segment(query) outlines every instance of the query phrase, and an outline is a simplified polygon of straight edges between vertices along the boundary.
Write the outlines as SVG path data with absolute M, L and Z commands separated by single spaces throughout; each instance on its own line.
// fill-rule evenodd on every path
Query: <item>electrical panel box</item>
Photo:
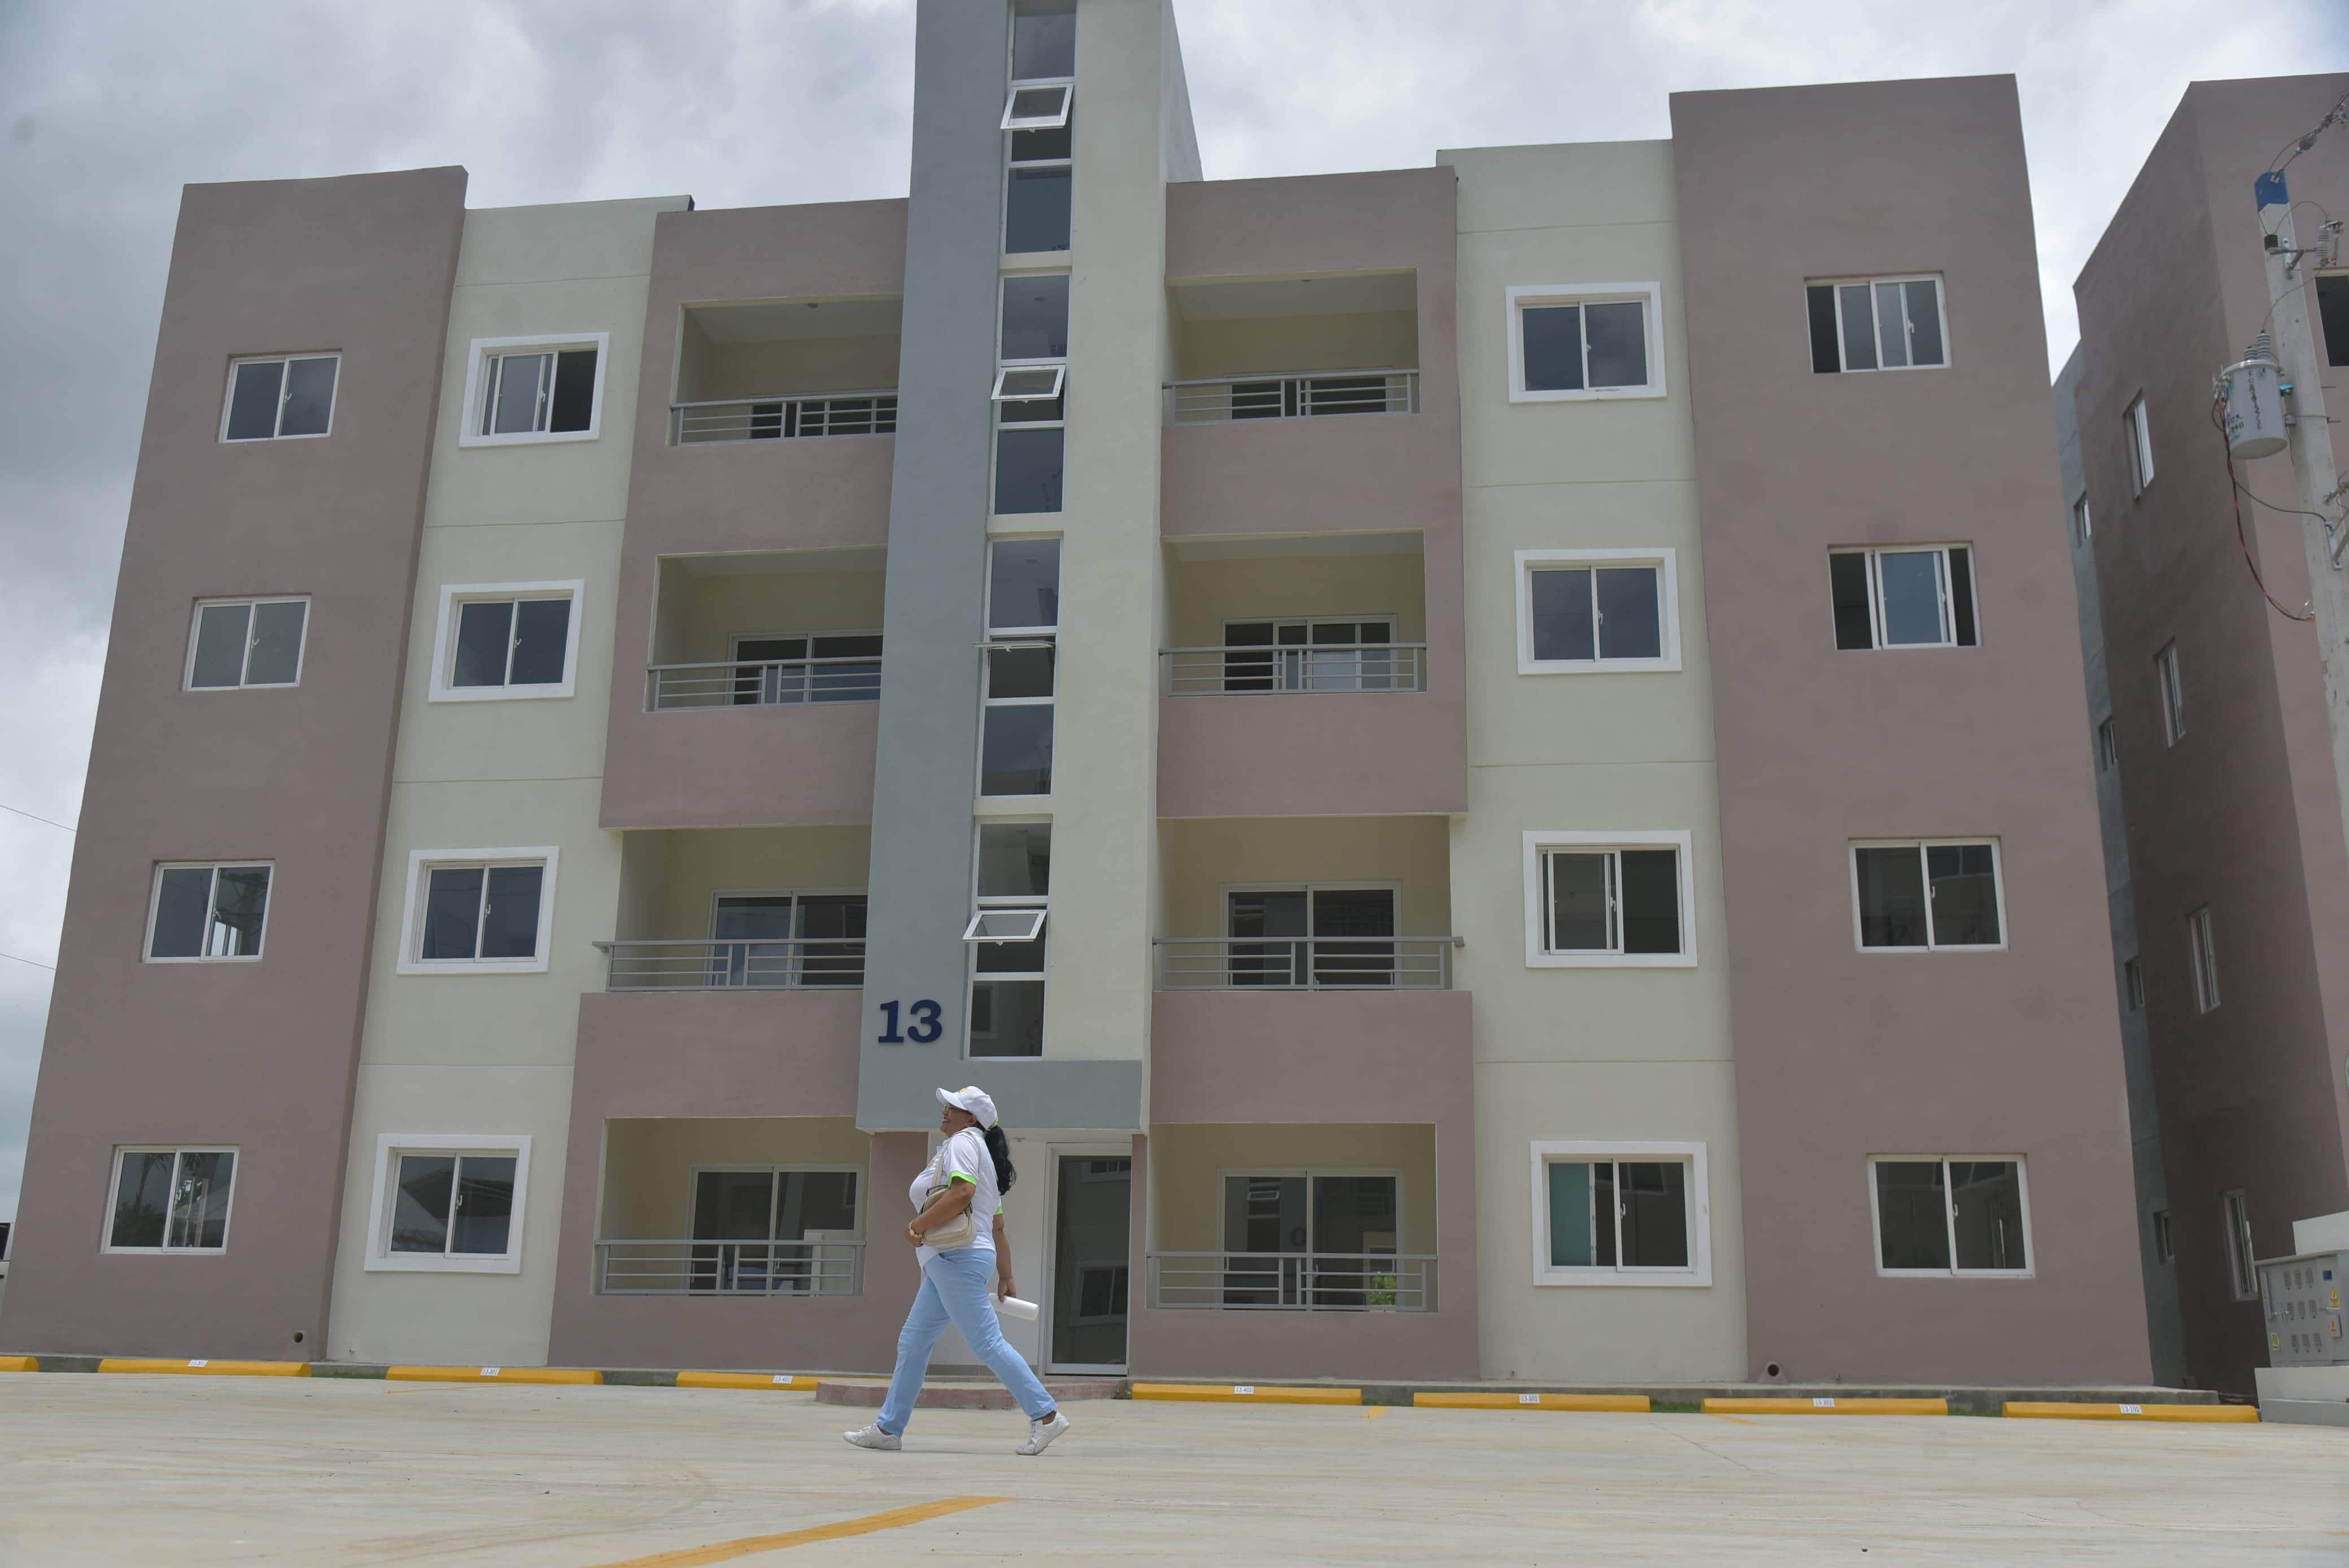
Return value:
M 2344 1336 L 2344 1290 L 2349 1287 L 2349 1248 L 2341 1251 L 2305 1253 L 2257 1264 L 2270 1366 L 2276 1367 L 2349 1366 L 2349 1336 Z

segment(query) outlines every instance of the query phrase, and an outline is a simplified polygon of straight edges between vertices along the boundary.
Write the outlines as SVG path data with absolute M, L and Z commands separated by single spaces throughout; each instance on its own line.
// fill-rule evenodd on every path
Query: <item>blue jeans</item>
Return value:
M 933 1350 L 949 1321 L 959 1330 L 965 1341 L 1012 1393 L 1031 1420 L 1050 1416 L 1055 1403 L 1023 1358 L 1004 1341 L 990 1297 L 996 1269 L 995 1252 L 973 1246 L 938 1253 L 923 1269 L 924 1280 L 900 1335 L 895 1365 L 886 1399 L 875 1422 L 884 1432 L 900 1436 L 905 1429 L 920 1392 Z

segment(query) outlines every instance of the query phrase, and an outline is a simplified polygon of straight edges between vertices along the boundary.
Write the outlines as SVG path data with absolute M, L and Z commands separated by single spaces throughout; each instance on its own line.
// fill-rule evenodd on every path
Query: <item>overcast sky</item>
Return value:
M 150 4 L 0 0 L 0 806 L 71 824 L 77 818 L 160 296 L 181 183 L 465 164 L 475 207 L 684 191 L 707 207 L 895 196 L 905 191 L 913 24 L 910 0 L 714 0 L 661 7 L 629 0 L 402 0 L 399 5 Z M 2036 206 L 2051 358 L 2059 364 L 2075 337 L 2069 284 L 2189 79 L 2349 68 L 2349 5 L 2330 0 L 1977 0 L 1967 5 L 1760 0 L 1175 0 L 1208 178 L 1426 165 L 1438 147 L 1665 137 L 1670 90 L 1991 72 L 2018 75 Z M 12 1217 L 49 985 L 58 936 L 72 838 L 61 830 L 0 810 L 0 1220 Z

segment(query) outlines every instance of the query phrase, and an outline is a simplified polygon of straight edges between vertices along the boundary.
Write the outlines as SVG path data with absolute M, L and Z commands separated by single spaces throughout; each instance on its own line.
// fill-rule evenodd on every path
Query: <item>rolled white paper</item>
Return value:
M 1017 1297 L 1005 1296 L 998 1299 L 997 1305 L 999 1315 L 1024 1320 L 1035 1320 L 1040 1315 L 1040 1309 L 1038 1304 Z

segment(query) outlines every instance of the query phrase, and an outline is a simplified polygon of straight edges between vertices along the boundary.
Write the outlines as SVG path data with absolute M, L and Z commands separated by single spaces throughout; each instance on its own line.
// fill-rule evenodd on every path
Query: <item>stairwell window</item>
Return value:
M 2028 1240 L 2029 1211 L 2023 1161 L 2018 1157 L 1948 1156 L 1882 1156 L 1869 1160 L 1869 1194 L 1878 1241 L 1878 1273 L 1882 1275 L 2029 1275 L 2033 1272 Z
M 116 1150 L 109 1222 L 101 1250 L 108 1253 L 217 1253 L 224 1251 L 232 1203 L 237 1150 L 226 1147 L 128 1147 Z
M 1050 795 L 1051 789 L 1060 545 L 1059 540 L 1001 540 L 991 545 L 988 609 L 989 640 L 982 650 L 981 734 L 978 791 L 981 796 Z
M 2127 1009 L 2131 1012 L 2142 1012 L 2147 1005 L 2142 965 L 2138 956 L 2132 954 L 2123 962 L 2123 988 Z
M 308 600 L 297 597 L 202 602 L 196 608 L 184 675 L 185 688 L 191 691 L 298 686 L 304 649 Z
M 1019 9 L 1012 18 L 1009 91 L 1001 128 L 1009 139 L 1003 250 L 1015 254 L 1062 252 L 1070 250 L 1072 178 L 1072 128 L 1076 19 L 1072 8 Z
M 969 959 L 967 1054 L 972 1057 L 1036 1057 L 1041 1054 L 1048 957 L 1051 828 L 1050 822 L 988 822 L 980 824 L 976 834 L 973 914 L 963 934 Z
M 365 1267 L 371 1272 L 519 1273 L 532 1138 L 525 1136 L 459 1134 L 390 1134 L 378 1139 L 371 1243 Z
M 254 961 L 261 957 L 274 869 L 270 863 L 183 864 L 158 865 L 151 896 L 146 960 L 151 963 Z
M 1511 402 L 1562 401 L 1661 397 L 1665 392 L 1660 284 L 1643 283 L 1510 286 L 1506 292 Z
M 339 354 L 318 355 L 243 359 L 232 363 L 228 395 L 223 408 L 220 439 L 228 442 L 329 435 L 339 367 Z
M 1863 950 L 2000 949 L 2005 945 L 1999 850 L 1996 840 L 1853 844 L 1851 852 L 1857 945 Z
M 2255 1266 L 2256 1253 L 2248 1209 L 2247 1193 L 2240 1190 L 2225 1192 L 2222 1199 L 2230 1280 L 2232 1293 L 2236 1300 L 2255 1300 L 2260 1295 Z
M 512 583 L 448 584 L 442 587 L 436 631 L 430 701 L 440 702 L 563 697 L 574 695 L 577 652 L 574 628 L 584 580 Z
M 1535 1284 L 1703 1286 L 1712 1284 L 1704 1144 L 1686 1142 L 1541 1140 L 1533 1144 Z
M 2173 640 L 2155 655 L 2166 746 L 2174 747 L 2186 734 L 2183 708 L 2182 677 L 2178 646 Z
M 1978 645 L 1979 634 L 1971 548 L 1963 545 L 1830 551 L 1830 585 L 1837 647 L 1840 650 Z
M 1523 835 L 1527 966 L 1531 967 L 1692 967 L 1696 964 L 1691 834 L 1685 830 L 1632 832 L 1537 830 Z
M 1940 279 L 1936 276 L 1907 277 L 1813 283 L 1806 290 L 1814 371 L 1818 374 L 1940 367 L 1948 364 L 1946 322 Z
M 2114 721 L 2109 716 L 2098 722 L 2095 734 L 2095 755 L 2098 772 L 2107 772 L 2117 767 L 2117 745 Z
M 2085 493 L 2074 500 L 2072 507 L 2073 533 L 2075 545 L 2085 547 L 2092 541 L 2093 528 L 2088 498 Z
M 543 973 L 548 967 L 558 851 L 553 845 L 505 850 L 417 851 L 409 857 L 399 974 Z
M 2124 415 L 2124 432 L 2134 493 L 2141 496 L 2154 476 L 2154 460 L 2145 397 L 2141 393 L 2128 407 Z
M 1672 550 L 1604 549 L 1520 551 L 1514 555 L 1517 578 L 1518 671 L 1524 675 L 1606 672 L 1671 672 L 1682 668 L 1678 627 L 1676 552 Z
M 596 332 L 475 339 L 471 346 L 460 445 L 479 446 L 596 439 L 598 433 L 610 334 Z
M 2193 995 L 2198 1015 L 2206 1015 L 2215 1010 L 2220 1004 L 2215 950 L 2215 937 L 2211 912 L 2206 904 L 2189 914 L 2187 921 Z

